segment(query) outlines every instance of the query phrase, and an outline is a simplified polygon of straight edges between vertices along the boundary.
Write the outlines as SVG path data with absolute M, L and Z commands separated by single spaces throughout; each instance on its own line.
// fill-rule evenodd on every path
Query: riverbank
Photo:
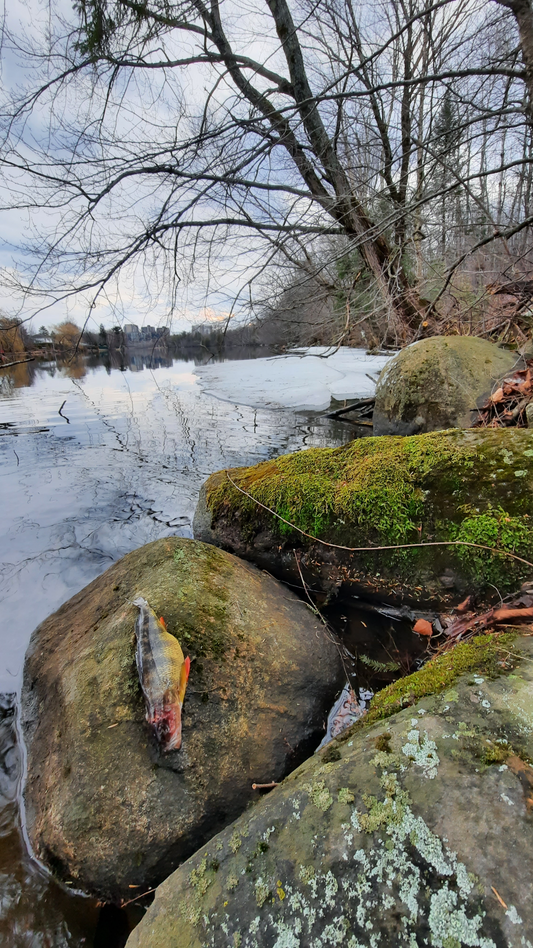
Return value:
M 96 358 L 81 358 L 74 363 L 36 362 L 0 372 L 0 471 L 3 503 L 0 508 L 0 592 L 3 619 L 0 655 L 0 692 L 11 693 L 19 691 L 25 651 L 33 628 L 122 556 L 153 540 L 168 536 L 191 536 L 193 515 L 201 483 L 215 469 L 260 461 L 308 446 L 342 445 L 351 435 L 349 427 L 312 413 L 244 407 L 201 392 L 193 362 L 178 361 L 158 366 L 109 364 Z M 0 777 L 7 796 L 0 797 L 0 817 L 6 831 L 0 842 L 0 864 L 5 867 L 0 887 L 2 897 L 16 890 L 16 899 L 5 912 L 0 933 L 6 945 L 15 943 L 21 929 L 62 948 L 80 948 L 92 943 L 100 914 L 94 903 L 66 892 L 29 859 L 20 836 L 16 798 L 18 751 L 9 731 L 4 753 L 0 747 Z M 369 616 L 348 616 L 354 640 L 363 642 L 362 651 L 369 652 Z M 378 659 L 387 661 L 389 619 L 377 617 L 381 644 Z M 130 924 L 140 918 L 134 904 L 128 908 Z M 123 921 L 115 917 L 116 928 L 123 931 Z M 361 664 L 361 673 L 373 671 Z

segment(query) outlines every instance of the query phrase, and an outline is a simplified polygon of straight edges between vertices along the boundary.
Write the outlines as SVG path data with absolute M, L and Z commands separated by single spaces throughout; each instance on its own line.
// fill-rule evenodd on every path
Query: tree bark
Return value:
M 500 5 L 508 9 L 513 13 L 518 27 L 520 42 L 525 68 L 525 80 L 528 92 L 528 120 L 533 122 L 533 11 L 531 0 L 494 0 Z

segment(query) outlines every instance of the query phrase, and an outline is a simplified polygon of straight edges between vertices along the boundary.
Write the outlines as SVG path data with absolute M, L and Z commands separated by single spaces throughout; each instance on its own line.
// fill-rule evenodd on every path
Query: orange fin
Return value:
M 188 656 L 184 661 L 180 673 L 180 678 L 178 690 L 178 700 L 180 704 L 183 704 L 184 697 L 185 693 L 190 670 L 190 659 Z
M 159 619 L 160 622 L 165 630 L 165 631 L 169 631 L 167 629 L 166 623 L 163 617 L 161 616 Z

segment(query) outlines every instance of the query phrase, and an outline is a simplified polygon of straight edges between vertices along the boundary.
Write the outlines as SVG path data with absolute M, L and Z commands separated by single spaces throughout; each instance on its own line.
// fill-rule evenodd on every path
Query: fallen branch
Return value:
M 508 557 L 533 569 L 533 563 L 513 553 L 484 545 L 461 540 L 439 541 L 422 541 L 413 543 L 369 546 L 355 547 L 350 547 L 329 542 L 309 534 L 280 515 L 275 511 L 257 500 L 248 492 L 236 484 L 227 471 L 225 471 L 227 478 L 234 488 L 253 501 L 260 507 L 268 512 L 300 534 L 324 546 L 349 552 L 377 552 L 381 551 L 428 547 L 463 546 L 487 551 L 496 555 Z
M 58 414 L 69 424 L 70 424 L 70 420 L 64 415 L 62 410 L 64 406 L 66 403 L 66 398 L 61 405 L 58 411 Z
M 325 413 L 325 417 L 334 419 L 352 411 L 359 410 L 365 407 L 369 408 L 374 406 L 375 402 L 375 398 L 368 398 L 360 399 L 347 406 Z
M 20 364 L 24 364 L 30 362 L 35 361 L 35 357 L 30 357 L 32 358 L 21 360 L 15 361 L 7 363 L 0 364 L 0 369 L 3 369 L 8 367 L 15 366 Z
M 475 634 L 479 632 L 486 632 L 498 625 L 527 623 L 533 621 L 533 595 L 522 594 L 511 601 L 507 604 L 492 608 L 483 613 L 470 612 L 466 615 L 462 615 L 453 620 L 444 631 L 445 636 L 450 640 L 456 641 L 467 633 Z

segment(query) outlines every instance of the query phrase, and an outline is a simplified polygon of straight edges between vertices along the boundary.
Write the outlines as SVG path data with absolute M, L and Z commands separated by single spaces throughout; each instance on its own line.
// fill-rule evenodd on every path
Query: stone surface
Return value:
M 323 735 L 324 718 L 343 676 L 337 651 L 307 606 L 271 577 L 211 546 L 171 537 L 148 545 L 122 559 L 45 621 L 34 631 L 26 659 L 21 714 L 27 749 L 28 772 L 24 794 L 28 833 L 36 855 L 62 880 L 109 900 L 129 897 L 155 885 L 209 837 L 241 813 L 254 794 L 251 783 L 278 780 L 314 750 Z M 138 612 L 130 600 L 143 595 L 193 659 L 184 705 L 182 749 L 162 756 L 149 733 L 135 663 L 134 623 Z
M 533 534 L 530 527 L 533 510 L 533 429 L 458 429 L 415 436 L 358 439 L 338 449 L 310 449 L 256 465 L 212 475 L 202 489 L 194 522 L 195 535 L 251 560 L 290 582 L 300 583 L 295 554 L 299 556 L 306 581 L 331 593 L 342 587 L 351 594 L 371 596 L 394 602 L 428 603 L 433 606 L 456 602 L 475 589 L 481 597 L 494 596 L 494 585 L 501 591 L 511 591 L 532 575 L 532 567 L 513 559 L 468 546 L 437 545 L 455 540 L 497 548 L 533 563 Z M 239 488 L 321 543 L 300 534 L 238 490 L 228 479 L 228 474 Z M 385 546 L 376 553 L 345 548 Z M 415 543 L 414 548 L 395 550 L 390 545 Z
M 363 721 L 291 775 L 254 808 L 212 840 L 159 887 L 154 904 L 129 939 L 126 948 L 326 948 L 340 944 L 349 948 L 383 948 L 430 945 L 434 948 L 529 948 L 533 931 L 533 902 L 530 895 L 533 864 L 533 647 L 531 637 L 513 643 L 506 637 L 492 643 L 486 639 L 458 647 L 455 668 L 468 672 L 452 680 L 449 656 L 434 667 L 436 695 L 426 695 L 388 719 Z
M 476 337 L 452 336 L 425 339 L 411 345 L 397 354 L 382 371 L 378 381 L 373 419 L 374 435 L 407 435 L 456 427 L 469 428 L 477 416 L 475 409 L 483 403 L 498 380 L 510 373 L 517 364 L 517 354 L 497 348 L 493 343 Z

